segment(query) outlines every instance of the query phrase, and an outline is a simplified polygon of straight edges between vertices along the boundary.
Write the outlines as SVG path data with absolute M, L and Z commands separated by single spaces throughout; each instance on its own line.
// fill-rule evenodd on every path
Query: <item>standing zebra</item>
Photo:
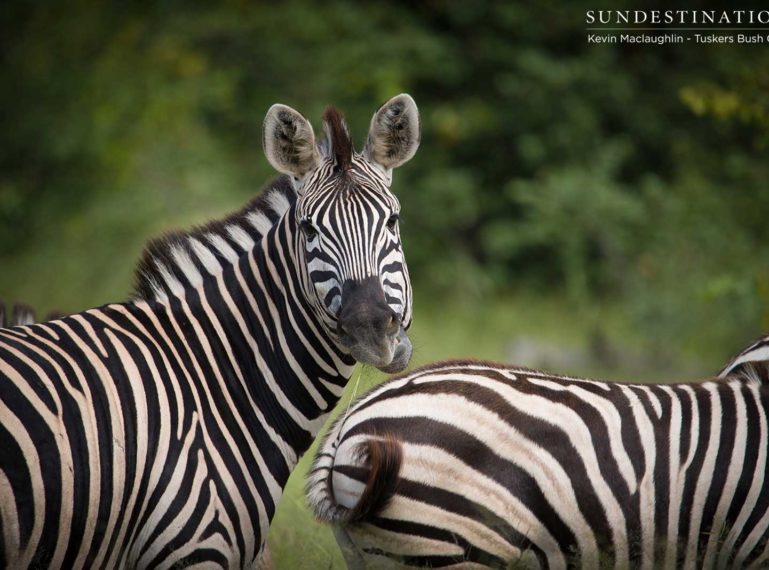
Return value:
M 283 174 L 268 183 L 259 194 L 238 211 L 225 217 L 186 231 L 176 231 L 151 241 L 144 251 L 137 269 L 133 296 L 134 300 L 153 300 L 167 303 L 170 296 L 183 296 L 187 288 L 200 286 L 204 275 L 220 273 L 224 267 L 236 263 L 241 255 L 251 250 L 293 204 L 298 196 L 291 176 Z M 27 326 L 36 323 L 36 311 L 26 304 L 14 303 L 11 312 L 6 311 L 6 306 L 0 299 L 0 327 Z M 258 561 L 258 568 L 273 567 L 266 543 Z M 46 314 L 45 321 L 65 317 L 65 312 L 51 311 Z
M 769 483 L 767 476 L 769 386 L 754 381 L 754 375 L 737 373 L 725 379 L 688 384 L 646 385 L 613 383 L 551 375 L 531 370 L 477 362 L 450 362 L 431 365 L 385 383 L 360 398 L 331 428 L 319 449 L 307 483 L 308 498 L 318 520 L 332 523 L 351 569 L 372 561 L 379 567 L 389 560 L 416 566 L 563 568 L 756 568 L 769 566 Z
M 407 94 L 391 99 L 375 113 L 363 153 L 355 154 L 342 116 L 332 108 L 324 116 L 325 137 L 316 145 L 311 125 L 293 109 L 275 104 L 264 119 L 264 146 L 269 162 L 289 177 L 298 197 L 252 248 L 227 266 L 193 243 L 195 262 L 185 247 L 168 247 L 185 280 L 170 273 L 168 264 L 147 265 L 145 275 L 153 293 L 161 299 L 109 305 L 32 327 L 0 330 L 0 558 L 6 567 L 157 567 L 188 566 L 252 567 L 257 559 L 287 476 L 340 396 L 357 360 L 394 372 L 406 367 L 412 348 L 405 331 L 411 320 L 411 293 L 397 226 L 398 202 L 389 190 L 392 170 L 414 156 L 420 138 L 417 106 Z M 214 236 L 212 243 L 225 258 L 231 257 L 228 247 Z M 196 271 L 200 261 L 208 271 Z

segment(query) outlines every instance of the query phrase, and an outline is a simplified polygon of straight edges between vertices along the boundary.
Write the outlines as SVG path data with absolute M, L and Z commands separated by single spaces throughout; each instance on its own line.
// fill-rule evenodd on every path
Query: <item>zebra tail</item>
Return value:
M 385 508 L 396 492 L 403 455 L 401 443 L 394 437 L 387 436 L 381 439 L 368 439 L 359 445 L 358 451 L 361 461 L 368 466 L 368 473 L 364 489 L 357 503 L 349 512 L 348 522 L 356 522 L 364 520 L 370 515 L 374 515 L 380 512 Z
M 334 426 L 321 445 L 307 482 L 307 499 L 318 521 L 333 524 L 343 524 L 361 521 L 382 511 L 396 493 L 403 456 L 403 447 L 395 436 L 366 435 L 361 442 L 360 436 L 339 441 L 336 436 L 339 426 Z

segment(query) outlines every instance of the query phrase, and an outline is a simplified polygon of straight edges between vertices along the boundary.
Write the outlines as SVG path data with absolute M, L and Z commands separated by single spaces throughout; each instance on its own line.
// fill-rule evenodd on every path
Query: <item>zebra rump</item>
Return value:
M 767 471 L 769 388 L 756 380 L 757 374 L 694 383 L 655 385 L 611 383 L 553 375 L 527 369 L 480 362 L 449 362 L 430 365 L 384 383 L 362 397 L 334 423 L 318 449 L 307 483 L 307 498 L 317 519 L 332 524 L 350 569 L 398 564 L 429 567 L 616 568 L 760 568 L 769 564 L 769 483 Z

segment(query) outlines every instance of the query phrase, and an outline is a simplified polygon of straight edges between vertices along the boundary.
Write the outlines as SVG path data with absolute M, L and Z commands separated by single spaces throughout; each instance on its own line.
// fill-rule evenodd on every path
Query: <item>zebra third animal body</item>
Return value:
M 4 302 L 0 301 L 0 328 L 6 327 L 23 326 L 36 323 L 36 314 L 33 308 L 27 305 L 19 303 L 14 304 L 9 312 Z
M 333 426 L 320 446 L 308 482 L 308 497 L 318 519 L 332 523 L 351 568 L 364 567 L 368 560 L 380 568 L 387 560 L 432 567 L 623 568 L 757 568 L 769 565 L 769 482 L 767 478 L 769 387 L 739 376 L 693 384 L 638 385 L 579 379 L 486 363 L 450 362 L 431 365 L 381 385 L 359 399 Z
M 40 325 L 0 330 L 0 558 L 6 567 L 157 567 L 188 566 L 250 567 L 259 556 L 272 515 L 289 473 L 340 396 L 357 359 L 385 369 L 403 369 L 409 358 L 410 289 L 396 224 L 390 223 L 399 205 L 389 190 L 391 170 L 411 158 L 418 144 L 418 115 L 412 99 L 402 94 L 376 112 L 364 153 L 354 155 L 344 123 L 334 109 L 326 112 L 326 137 L 316 146 L 309 122 L 287 106 L 273 105 L 265 121 L 265 150 L 272 165 L 290 176 L 298 197 L 252 249 L 227 266 L 196 248 L 199 261 L 216 270 L 195 277 L 195 263 L 185 263 L 184 249 L 170 247 L 184 276 L 162 275 L 150 292 L 164 299 L 109 305 Z

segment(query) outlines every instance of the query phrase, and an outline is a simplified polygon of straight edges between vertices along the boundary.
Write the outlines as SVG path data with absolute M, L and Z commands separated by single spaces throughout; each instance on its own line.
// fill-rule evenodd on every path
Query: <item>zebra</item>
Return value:
M 534 370 L 484 362 L 452 361 L 429 365 L 383 383 L 360 398 L 330 428 L 319 447 L 307 479 L 307 498 L 317 520 L 331 524 L 350 568 L 397 566 L 527 568 L 756 568 L 769 566 L 769 481 L 767 477 L 769 386 L 756 380 L 756 370 L 766 377 L 765 364 L 695 383 L 657 384 L 617 383 L 549 374 Z
M 9 313 L 6 303 L 0 298 L 0 328 L 8 328 L 18 326 L 27 326 L 37 323 L 37 311 L 29 305 L 24 303 L 13 303 Z M 44 320 L 54 320 L 65 316 L 65 313 L 57 309 L 48 311 L 45 315 Z
M 235 263 L 242 254 L 248 252 L 298 198 L 290 176 L 281 175 L 266 184 L 259 194 L 238 211 L 225 217 L 188 230 L 170 232 L 157 239 L 152 240 L 145 249 L 136 269 L 132 298 L 167 302 L 169 297 L 185 290 L 179 283 L 189 286 L 196 286 L 201 283 L 203 275 L 219 273 L 222 268 Z M 13 303 L 11 312 L 7 312 L 5 303 L 0 299 L 0 327 L 27 326 L 38 322 L 35 309 L 25 303 Z M 258 568 L 273 568 L 272 560 L 266 542 L 256 564 Z M 45 314 L 44 321 L 56 320 L 67 315 L 59 310 L 52 310 Z M 205 262 L 214 258 L 220 265 Z
M 259 559 L 272 516 L 289 474 L 340 397 L 357 361 L 389 371 L 403 370 L 410 359 L 411 290 L 398 228 L 399 203 L 390 190 L 393 170 L 413 158 L 420 140 L 419 114 L 413 99 L 404 93 L 389 100 L 374 115 L 363 152 L 355 153 L 343 116 L 332 107 L 324 112 L 324 135 L 317 143 L 309 122 L 295 110 L 276 103 L 264 120 L 263 143 L 269 163 L 289 180 L 297 198 L 270 227 L 263 223 L 258 243 L 243 232 L 223 230 L 246 251 L 233 260 L 232 247 L 214 231 L 200 233 L 180 245 L 180 235 L 150 245 L 139 273 L 147 297 L 77 313 L 43 324 L 0 330 L 0 555 L 5 567 L 121 567 L 138 568 L 184 566 L 252 567 Z M 201 243 L 202 235 L 218 253 Z
M 182 282 L 187 286 L 198 286 L 204 274 L 215 274 L 221 271 L 221 266 L 205 262 L 214 257 L 222 267 L 236 262 L 241 254 L 248 252 L 289 208 L 296 201 L 297 195 L 290 176 L 281 175 L 266 184 L 259 194 L 238 211 L 225 217 L 188 230 L 171 232 L 151 241 L 144 251 L 135 272 L 134 290 L 130 298 L 136 300 L 168 301 L 168 297 L 185 290 L 177 285 Z M 0 327 L 27 326 L 37 322 L 37 312 L 28 304 L 14 303 L 10 313 L 6 312 L 6 305 L 0 299 Z M 257 564 L 260 569 L 273 567 L 268 545 L 265 544 Z M 63 318 L 67 314 L 59 310 L 46 312 L 44 320 L 48 321 Z
M 0 299 L 0 328 L 5 328 L 15 326 L 23 326 L 35 323 L 37 318 L 35 310 L 28 305 L 21 303 L 14 303 L 10 311 L 8 311 L 5 303 Z

